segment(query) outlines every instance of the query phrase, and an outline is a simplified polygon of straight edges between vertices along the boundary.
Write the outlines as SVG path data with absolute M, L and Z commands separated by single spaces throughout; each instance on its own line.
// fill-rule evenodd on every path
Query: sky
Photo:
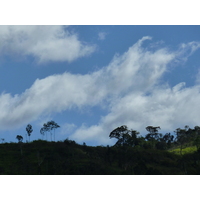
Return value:
M 142 136 L 147 135 L 146 126 L 160 126 L 162 133 L 172 132 L 178 128 L 183 128 L 186 124 L 192 128 L 196 125 L 200 126 L 200 61 L 200 26 L 156 25 L 92 25 L 50 26 L 36 25 L 12 26 L 0 25 L 0 138 L 4 138 L 6 142 L 17 142 L 16 135 L 22 135 L 26 141 L 26 124 L 31 124 L 33 128 L 31 140 L 43 139 L 40 130 L 45 122 L 52 120 L 61 126 L 55 132 L 56 141 L 62 141 L 66 139 L 74 140 L 80 144 L 85 143 L 92 146 L 103 145 L 112 145 L 117 141 L 109 138 L 109 133 L 114 129 L 122 125 L 127 125 L 129 129 L 138 130 Z M 47 138 L 50 142 L 50 134 Z

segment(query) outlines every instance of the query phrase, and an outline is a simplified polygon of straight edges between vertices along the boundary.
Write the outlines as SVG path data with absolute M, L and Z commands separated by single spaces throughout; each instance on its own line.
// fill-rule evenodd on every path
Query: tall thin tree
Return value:
M 53 121 L 47 121 L 49 122 L 45 123 L 44 124 L 40 131 L 40 132 L 43 136 L 45 132 L 46 134 L 46 138 L 47 136 L 47 132 L 50 132 L 51 136 L 51 142 L 52 140 L 52 129 L 54 132 L 54 142 L 55 140 L 55 129 L 60 127 L 58 124 Z
M 29 143 L 30 141 L 30 137 L 33 130 L 31 125 L 29 123 L 26 128 L 27 133 L 29 137 Z
M 49 131 L 51 135 L 51 142 L 52 140 L 52 129 L 54 132 L 54 142 L 55 140 L 55 129 L 56 129 L 60 127 L 57 123 L 53 121 L 48 121 L 50 122 L 47 122 L 46 126 L 47 124 L 47 131 Z

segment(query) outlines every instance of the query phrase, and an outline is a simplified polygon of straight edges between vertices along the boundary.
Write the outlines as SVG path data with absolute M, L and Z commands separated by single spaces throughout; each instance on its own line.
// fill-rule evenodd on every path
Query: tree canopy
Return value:
M 32 127 L 32 125 L 28 124 L 26 128 L 27 133 L 29 137 L 29 143 L 30 141 L 30 137 L 33 130 Z
M 122 126 L 117 128 L 112 131 L 109 136 L 110 138 L 114 138 L 118 139 L 118 140 L 115 145 L 118 146 L 135 146 L 137 143 L 137 135 L 140 133 L 134 130 L 129 130 L 127 126 L 125 125 Z
M 52 121 L 48 121 L 48 122 L 43 124 L 43 126 L 40 130 L 40 132 L 43 136 L 46 132 L 47 135 L 47 132 L 50 132 L 51 136 L 51 142 L 52 140 L 52 130 L 54 130 L 54 142 L 55 140 L 55 129 L 59 128 L 60 127 L 56 122 Z

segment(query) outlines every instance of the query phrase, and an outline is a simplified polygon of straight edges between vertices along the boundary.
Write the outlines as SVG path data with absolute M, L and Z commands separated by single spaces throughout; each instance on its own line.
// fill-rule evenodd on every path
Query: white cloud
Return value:
M 179 48 L 176 53 L 176 60 L 179 64 L 181 62 L 179 61 L 186 62 L 189 57 L 190 56 L 198 49 L 200 48 L 200 43 L 195 41 L 191 41 L 193 42 L 185 43 L 180 44 Z
M 131 48 L 119 58 L 121 60 L 125 57 L 126 64 L 120 66 L 125 66 L 124 71 L 119 71 L 118 66 L 118 58 L 114 59 L 113 73 L 116 72 L 113 77 L 118 78 L 119 87 L 126 85 L 124 89 L 128 89 L 129 82 L 132 89 L 125 94 L 118 97 L 110 103 L 110 108 L 109 113 L 100 119 L 99 124 L 88 127 L 81 127 L 77 129 L 72 138 L 78 141 L 88 140 L 89 141 L 96 141 L 97 144 L 110 144 L 109 133 L 115 128 L 122 125 L 128 125 L 129 128 L 132 128 L 146 134 L 145 127 L 150 125 L 157 126 L 161 126 L 162 131 L 174 131 L 178 126 L 182 127 L 186 125 L 194 126 L 199 124 L 199 118 L 200 116 L 199 111 L 200 107 L 199 103 L 200 99 L 200 85 L 195 85 L 194 87 L 184 88 L 185 83 L 180 83 L 171 88 L 167 85 L 159 85 L 157 84 L 159 80 L 166 71 L 170 61 L 176 61 L 177 57 L 182 60 L 183 58 L 186 59 L 196 50 L 200 47 L 200 43 L 193 42 L 185 45 L 183 51 L 179 49 L 178 51 L 171 53 L 165 49 L 161 49 L 153 53 L 143 50 L 145 49 L 136 48 L 139 43 Z M 128 52 L 131 52 L 131 54 L 135 60 L 131 60 L 131 63 L 134 63 L 134 68 L 128 67 L 128 61 L 129 59 Z M 108 66 L 108 70 L 112 66 L 113 62 Z M 135 73 L 131 72 L 130 68 L 135 70 Z M 185 49 L 186 47 L 189 54 L 186 54 Z
M 89 127 L 84 125 L 76 129 L 70 138 L 78 142 L 96 141 L 96 144 L 108 144 L 113 142 L 108 137 L 110 131 L 119 126 L 125 124 L 134 129 L 140 131 L 144 131 L 146 126 L 150 125 L 161 126 L 162 130 L 177 128 L 177 124 L 184 125 L 198 125 L 198 120 L 200 116 L 198 111 L 200 98 L 199 85 L 188 88 L 184 87 L 184 82 L 172 88 L 167 85 L 159 85 L 159 81 L 167 70 L 170 63 L 176 61 L 177 57 L 181 55 L 180 48 L 177 52 L 172 52 L 164 48 L 155 51 L 151 51 L 142 47 L 142 42 L 152 38 L 148 37 L 144 37 L 131 47 L 124 54 L 115 56 L 108 66 L 103 68 L 98 71 L 84 75 L 65 73 L 57 75 L 53 75 L 40 80 L 36 80 L 33 85 L 22 94 L 13 96 L 9 94 L 1 94 L 0 99 L 0 129 L 6 129 L 18 127 L 36 119 L 42 115 L 46 115 L 53 112 L 58 112 L 72 108 L 81 108 L 84 106 L 92 106 L 104 104 L 107 108 L 108 114 L 104 116 L 100 119 L 99 123 Z M 188 46 L 194 49 L 190 42 Z M 184 49 L 188 48 L 186 43 Z M 70 125 L 65 125 L 70 129 Z
M 89 45 L 79 41 L 78 36 L 75 34 L 70 33 L 67 26 L 62 26 L 56 25 L 58 26 L 0 26 L 0 54 L 28 56 L 29 55 L 35 57 L 38 62 L 43 63 L 51 61 L 66 61 L 70 62 L 80 57 L 89 55 L 95 51 L 95 46 Z
M 98 39 L 101 40 L 105 40 L 107 33 L 105 32 L 99 32 L 98 35 Z
M 112 106 L 109 113 L 101 119 L 98 125 L 94 125 L 89 127 L 79 127 L 71 138 L 77 141 L 94 141 L 98 144 L 111 144 L 112 142 L 109 138 L 109 133 L 115 128 L 122 125 L 127 125 L 128 127 L 138 131 L 143 135 L 147 133 L 145 129 L 148 125 L 156 126 L 160 126 L 163 132 L 174 131 L 176 128 L 183 127 L 186 125 L 194 126 L 199 125 L 199 121 L 200 113 L 199 115 L 200 104 L 199 106 L 200 98 L 200 85 L 189 88 L 180 88 L 180 85 L 178 85 L 173 88 L 165 87 L 167 88 L 158 88 L 153 91 L 150 96 L 143 93 L 139 94 L 133 92 L 123 97 L 118 99 Z

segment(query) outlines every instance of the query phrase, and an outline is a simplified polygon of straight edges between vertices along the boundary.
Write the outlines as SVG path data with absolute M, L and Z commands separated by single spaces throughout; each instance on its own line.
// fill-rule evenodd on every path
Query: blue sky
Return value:
M 81 144 L 85 142 L 89 145 L 112 145 L 115 141 L 109 139 L 109 133 L 115 128 L 122 125 L 126 125 L 131 129 L 137 130 L 143 135 L 147 134 L 145 127 L 149 125 L 161 126 L 161 133 L 172 132 L 177 128 L 187 125 L 191 127 L 199 125 L 200 111 L 200 61 L 200 26 L 143 26 L 129 25 L 113 26 L 109 25 L 103 26 L 97 25 L 77 26 L 0 26 L 0 138 L 4 138 L 6 142 L 16 142 L 16 135 L 21 134 L 25 140 L 26 125 L 30 123 L 33 127 L 33 132 L 31 136 L 31 140 L 41 139 L 40 129 L 44 123 L 52 119 L 62 127 L 56 130 L 56 140 L 72 139 Z

